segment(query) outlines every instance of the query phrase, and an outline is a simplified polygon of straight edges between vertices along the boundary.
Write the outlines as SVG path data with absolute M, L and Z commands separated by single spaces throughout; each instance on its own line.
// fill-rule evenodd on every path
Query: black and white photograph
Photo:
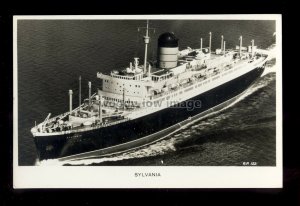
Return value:
M 131 15 L 121 16 L 14 16 L 14 188 L 75 187 L 119 188 L 128 187 L 139 188 L 160 187 L 164 188 L 241 187 L 282 187 L 282 174 L 281 53 L 281 15 L 276 15 Z M 87 180 L 80 175 L 95 175 L 95 181 Z

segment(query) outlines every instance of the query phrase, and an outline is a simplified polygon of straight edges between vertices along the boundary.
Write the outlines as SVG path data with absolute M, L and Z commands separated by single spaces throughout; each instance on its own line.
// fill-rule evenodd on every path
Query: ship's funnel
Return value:
M 159 68 L 164 68 L 168 69 L 173 68 L 177 66 L 178 56 L 178 40 L 173 33 L 166 32 L 166 33 L 161 34 L 158 39 L 158 58 Z

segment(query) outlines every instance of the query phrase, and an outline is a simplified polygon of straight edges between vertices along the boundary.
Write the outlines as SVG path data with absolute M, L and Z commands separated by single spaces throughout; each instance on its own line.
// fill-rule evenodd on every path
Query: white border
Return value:
M 282 18 L 280 14 L 262 15 L 238 15 L 135 15 L 79 16 L 14 16 L 13 23 L 13 83 L 13 111 L 14 115 L 13 134 L 13 187 L 16 188 L 282 188 Z M 276 37 L 277 51 L 276 62 L 277 66 L 276 77 L 276 167 L 265 167 L 259 166 L 255 167 L 243 166 L 217 166 L 212 167 L 202 166 L 167 166 L 163 167 L 159 166 L 124 166 L 120 167 L 116 166 L 97 166 L 93 167 L 89 166 L 75 167 L 47 166 L 18 166 L 18 107 L 17 44 L 17 21 L 21 19 L 82 19 L 100 19 L 105 20 L 136 19 L 170 19 L 220 20 L 276 20 Z M 153 172 L 160 173 L 161 177 L 135 177 L 134 173 L 142 173 Z

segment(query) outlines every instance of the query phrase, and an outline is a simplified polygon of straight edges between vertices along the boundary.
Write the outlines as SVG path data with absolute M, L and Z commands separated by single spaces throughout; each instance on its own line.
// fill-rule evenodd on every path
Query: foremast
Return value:
M 146 35 L 144 37 L 145 48 L 144 63 L 144 71 L 143 69 L 144 75 L 147 71 L 146 72 L 147 64 L 147 55 L 148 45 L 150 41 L 149 32 L 149 20 L 147 20 L 146 33 Z

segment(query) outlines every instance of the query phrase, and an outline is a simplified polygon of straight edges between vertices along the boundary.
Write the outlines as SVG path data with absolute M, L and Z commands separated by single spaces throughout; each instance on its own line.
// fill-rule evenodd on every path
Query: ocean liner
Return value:
M 89 91 L 88 97 L 81 102 L 81 80 L 79 76 L 79 105 L 76 109 L 72 108 L 72 90 L 69 90 L 69 112 L 50 118 L 50 113 L 44 121 L 34 126 L 31 130 L 37 148 L 39 160 L 58 158 L 60 160 L 67 160 L 97 157 L 118 153 L 143 146 L 160 140 L 184 126 L 212 112 L 220 109 L 230 104 L 244 92 L 263 73 L 265 64 L 268 59 L 268 54 L 257 48 L 253 39 L 248 47 L 243 47 L 241 35 L 239 39 L 239 45 L 232 49 L 226 49 L 226 42 L 222 35 L 220 41 L 220 47 L 213 52 L 211 48 L 212 33 L 209 31 L 209 38 L 208 47 L 203 47 L 202 37 L 200 41 L 200 48 L 193 49 L 189 47 L 179 51 L 179 42 L 174 33 L 163 33 L 158 37 L 157 60 L 152 62 L 147 60 L 148 45 L 150 41 L 149 30 L 149 21 L 144 29 L 146 34 L 143 38 L 145 45 L 145 52 L 143 64 L 139 64 L 139 58 L 135 57 L 123 70 L 114 70 L 109 74 L 98 73 L 100 88 L 93 95 L 91 91 L 92 84 L 88 81 Z

